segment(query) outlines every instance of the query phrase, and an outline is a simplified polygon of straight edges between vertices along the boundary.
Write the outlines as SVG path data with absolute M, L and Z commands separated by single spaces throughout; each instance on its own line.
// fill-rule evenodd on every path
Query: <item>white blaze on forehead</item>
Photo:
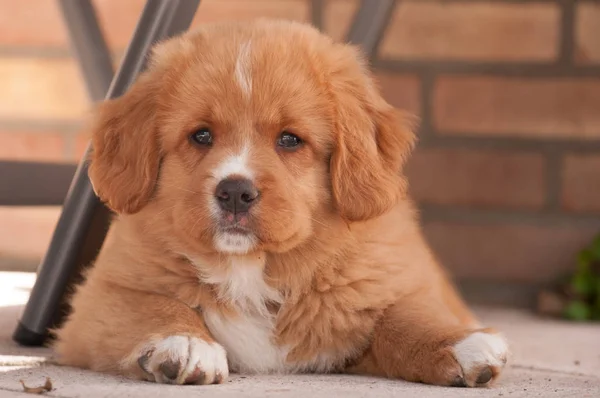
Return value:
M 253 178 L 253 173 L 249 166 L 249 148 L 247 145 L 242 148 L 240 152 L 226 158 L 213 170 L 212 175 L 218 182 L 233 175 L 237 175 L 252 180 Z
M 251 42 L 249 41 L 243 44 L 242 44 L 238 53 L 236 62 L 234 75 L 235 79 L 243 94 L 248 98 L 252 95 L 252 79 L 251 56 Z

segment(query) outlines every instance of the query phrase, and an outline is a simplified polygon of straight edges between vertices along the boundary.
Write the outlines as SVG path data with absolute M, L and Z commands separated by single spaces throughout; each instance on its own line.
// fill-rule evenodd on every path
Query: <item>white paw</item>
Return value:
M 161 383 L 176 384 L 218 384 L 224 382 L 229 374 L 225 349 L 217 343 L 209 343 L 199 338 L 182 335 L 174 335 L 145 345 L 143 349 L 138 353 L 137 362 L 146 374 L 148 380 Z
M 464 380 L 467 386 L 485 385 L 491 382 L 497 378 L 506 363 L 509 351 L 507 341 L 499 334 L 495 334 L 483 332 L 474 332 L 453 347 L 455 357 L 463 371 Z

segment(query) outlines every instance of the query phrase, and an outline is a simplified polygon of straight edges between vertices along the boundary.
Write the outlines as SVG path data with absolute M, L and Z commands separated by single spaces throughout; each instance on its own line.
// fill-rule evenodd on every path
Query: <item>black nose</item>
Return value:
M 221 208 L 234 213 L 247 212 L 258 197 L 259 194 L 253 183 L 249 180 L 245 179 L 224 179 L 216 187 L 215 195 Z

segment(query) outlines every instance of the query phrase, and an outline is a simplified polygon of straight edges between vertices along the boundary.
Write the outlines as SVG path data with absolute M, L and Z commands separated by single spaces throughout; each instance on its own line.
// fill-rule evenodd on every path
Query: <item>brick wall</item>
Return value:
M 400 0 L 374 63 L 386 97 L 394 104 L 421 116 L 420 145 L 408 167 L 413 196 L 420 201 L 426 234 L 439 256 L 460 278 L 530 284 L 550 281 L 573 265 L 574 255 L 600 228 L 600 2 L 585 0 Z M 87 139 L 80 124 L 90 104 L 76 64 L 70 55 L 67 35 L 57 6 L 52 0 L 0 1 L 0 159 L 41 159 L 67 163 L 79 160 Z M 58 209 L 0 210 L 0 252 L 40 256 L 48 240 Z M 311 11 L 309 0 L 203 0 L 194 24 L 225 19 L 251 19 L 260 15 L 310 21 Z M 144 2 L 140 0 L 95 0 L 108 42 L 117 59 L 126 45 Z M 351 0 L 324 0 L 323 29 L 338 38 L 344 37 L 357 3 Z

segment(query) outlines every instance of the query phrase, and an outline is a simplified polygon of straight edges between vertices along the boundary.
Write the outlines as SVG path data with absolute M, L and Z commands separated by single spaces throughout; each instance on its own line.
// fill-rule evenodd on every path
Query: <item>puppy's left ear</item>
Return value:
M 122 97 L 103 102 L 97 110 L 92 126 L 92 153 L 90 161 L 89 174 L 91 182 L 98 197 L 117 213 L 134 213 L 140 210 L 148 201 L 153 193 L 159 170 L 160 152 L 156 128 L 156 108 L 154 102 L 155 93 L 154 82 L 151 75 L 145 72 Z
M 333 92 L 336 98 L 337 107 L 336 124 L 336 145 L 331 161 L 331 172 L 333 196 L 337 209 L 344 218 L 350 221 L 362 221 L 379 216 L 390 210 L 406 192 L 407 184 L 402 172 L 402 168 L 414 146 L 416 139 L 413 129 L 415 118 L 397 110 L 383 99 L 374 81 L 357 52 L 353 52 L 354 62 L 345 62 L 345 69 L 338 70 L 333 79 Z

